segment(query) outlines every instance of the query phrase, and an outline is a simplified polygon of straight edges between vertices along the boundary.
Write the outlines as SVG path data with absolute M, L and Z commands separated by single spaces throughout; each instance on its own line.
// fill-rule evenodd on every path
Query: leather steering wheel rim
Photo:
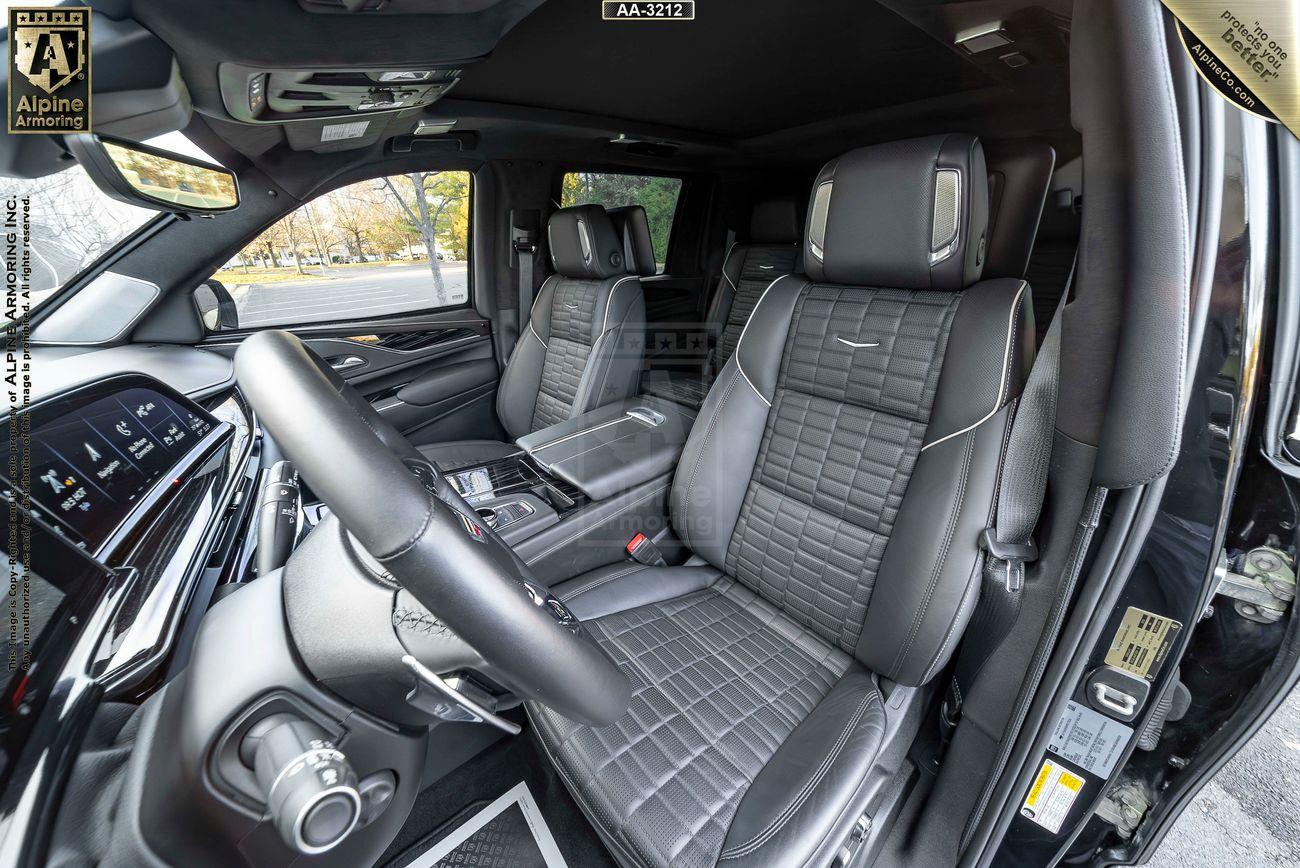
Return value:
M 537 592 L 543 588 L 509 547 L 478 519 L 438 472 L 416 475 L 411 463 L 430 464 L 348 384 L 295 336 L 287 332 L 269 329 L 246 338 L 235 355 L 236 380 L 264 428 L 352 536 L 394 578 L 483 658 L 493 675 L 523 698 L 539 701 L 573 720 L 597 726 L 614 722 L 630 702 L 630 681 L 579 625 L 562 623 Z

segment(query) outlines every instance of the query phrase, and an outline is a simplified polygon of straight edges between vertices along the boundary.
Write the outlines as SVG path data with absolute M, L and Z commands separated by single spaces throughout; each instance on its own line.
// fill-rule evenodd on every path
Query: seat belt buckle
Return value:
M 633 560 L 644 565 L 653 566 L 666 566 L 667 562 L 654 542 L 641 533 L 637 533 L 626 545 L 626 551 Z
M 989 526 L 983 531 L 979 540 L 979 547 L 985 551 L 991 560 L 1000 561 L 999 568 L 1005 571 L 1005 585 L 1008 592 L 1019 592 L 1024 586 L 1025 563 L 1036 561 L 1038 557 L 1037 545 L 1031 540 L 1024 544 L 1001 542 L 997 539 L 996 527 Z

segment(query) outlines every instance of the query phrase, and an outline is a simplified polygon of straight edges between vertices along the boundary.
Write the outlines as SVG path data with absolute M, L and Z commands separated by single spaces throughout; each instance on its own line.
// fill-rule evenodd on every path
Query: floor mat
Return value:
M 421 793 L 406 823 L 377 865 L 387 868 L 407 868 L 412 860 L 429 849 L 433 843 L 444 839 L 522 780 L 527 786 L 570 868 L 616 868 L 605 849 L 541 751 L 528 729 L 522 735 L 503 739 Z M 527 727 L 527 720 L 519 714 L 519 721 Z
M 409 854 L 410 861 L 404 861 L 405 868 L 454 868 L 458 866 L 474 866 L 478 868 L 568 868 L 536 802 L 526 784 L 521 781 L 496 800 L 480 810 L 444 837 L 418 852 Z

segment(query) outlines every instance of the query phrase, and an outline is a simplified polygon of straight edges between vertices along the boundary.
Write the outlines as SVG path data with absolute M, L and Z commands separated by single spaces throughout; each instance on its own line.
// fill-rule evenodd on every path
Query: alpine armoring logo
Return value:
M 10 133 L 71 133 L 88 132 L 90 128 L 90 12 L 89 8 L 43 7 L 9 9 L 9 45 L 10 49 L 8 129 Z

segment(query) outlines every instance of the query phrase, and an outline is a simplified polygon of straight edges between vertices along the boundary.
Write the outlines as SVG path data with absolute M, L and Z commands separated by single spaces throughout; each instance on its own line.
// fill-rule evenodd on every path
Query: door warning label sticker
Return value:
M 1047 830 L 1054 835 L 1058 833 L 1083 786 L 1084 780 L 1064 767 L 1049 760 L 1045 760 L 1020 811 L 1021 815 Z
M 1055 726 L 1048 748 L 1052 752 L 1102 779 L 1108 778 L 1133 733 L 1133 728 L 1113 720 L 1083 705 L 1070 701 Z
M 1135 607 L 1128 607 L 1105 658 L 1107 664 L 1149 681 L 1155 677 L 1167 656 L 1171 646 L 1181 628 L 1181 623 Z

